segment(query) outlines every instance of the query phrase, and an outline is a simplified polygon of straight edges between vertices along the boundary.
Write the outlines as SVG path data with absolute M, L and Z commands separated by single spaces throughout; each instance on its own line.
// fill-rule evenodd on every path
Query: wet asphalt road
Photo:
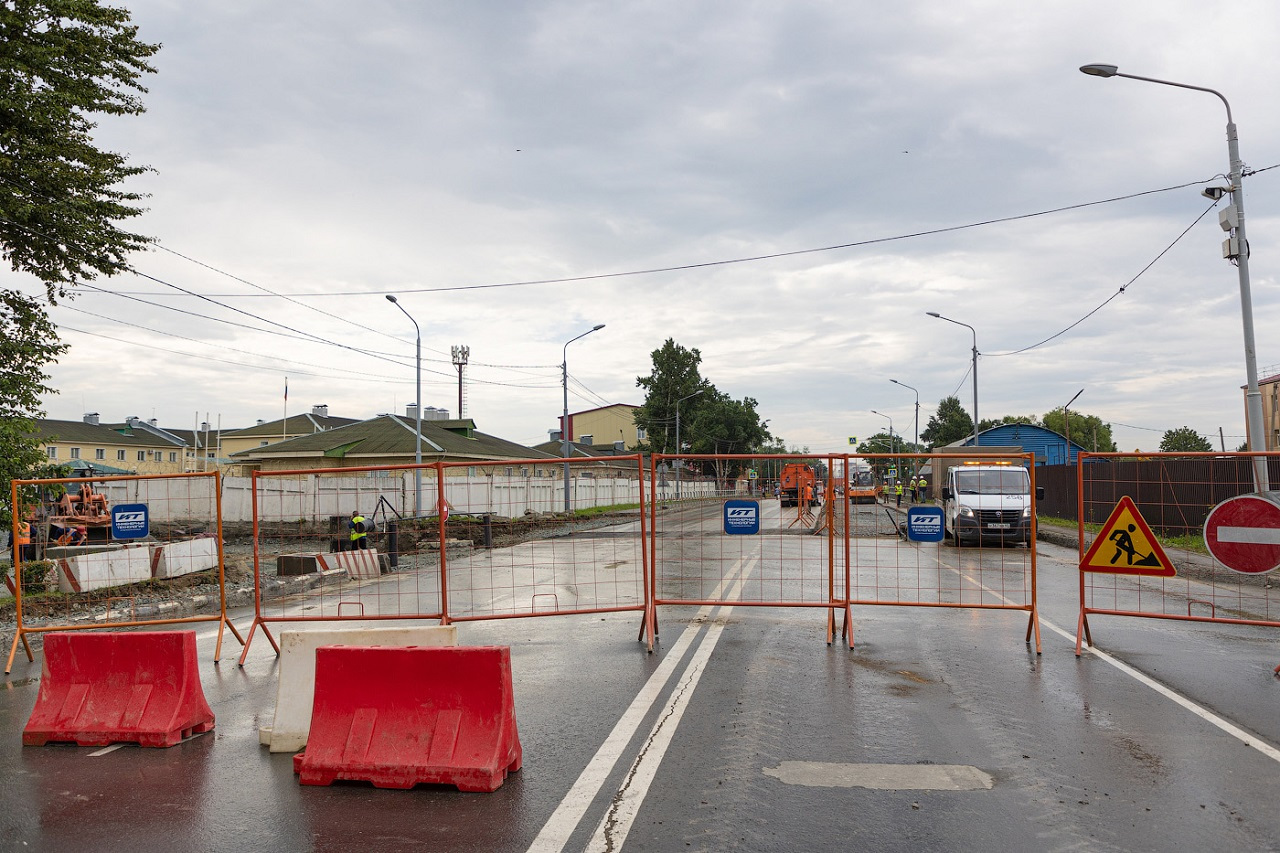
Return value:
M 1280 850 L 1280 753 L 1260 751 L 1247 743 L 1280 744 L 1280 683 L 1270 672 L 1280 658 L 1274 630 L 1111 618 L 1091 620 L 1094 639 L 1109 657 L 1073 654 L 1076 602 L 1075 552 L 1042 543 L 1039 558 L 1044 653 L 1038 656 L 1023 641 L 1027 616 L 1016 612 L 864 607 L 855 610 L 856 649 L 825 645 L 824 611 L 685 607 L 663 609 L 661 644 L 652 656 L 636 641 L 637 614 L 462 623 L 460 643 L 511 645 L 524 768 L 493 794 L 463 794 L 442 786 L 392 792 L 354 783 L 303 789 L 292 774 L 291 757 L 258 746 L 257 727 L 269 723 L 275 700 L 275 659 L 268 644 L 257 639 L 243 668 L 237 667 L 234 639 L 214 666 L 212 625 L 198 630 L 203 689 L 218 718 L 215 731 L 167 749 L 20 746 L 20 731 L 34 703 L 40 668 L 20 655 L 0 697 L 0 849 L 77 851 L 226 850 L 344 851 L 561 849 L 688 850 L 1073 850 Z M 987 782 L 968 790 L 941 790 L 955 766 Z M 616 761 L 594 762 L 598 749 L 621 739 Z M 593 792 L 578 782 L 586 769 L 604 780 Z M 638 720 L 634 736 L 610 735 L 631 716 Z M 656 701 L 627 711 L 651 689 Z M 233 617 L 243 630 L 250 614 Z

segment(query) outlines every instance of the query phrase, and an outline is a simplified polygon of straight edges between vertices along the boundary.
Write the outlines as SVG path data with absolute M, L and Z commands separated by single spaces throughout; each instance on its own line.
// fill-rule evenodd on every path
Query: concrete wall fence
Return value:
M 415 491 L 415 471 L 404 470 L 378 476 L 339 477 L 311 475 L 259 476 L 259 514 L 263 521 L 287 521 L 349 515 L 355 510 L 372 514 L 382 498 L 399 513 L 411 516 Z M 517 518 L 530 513 L 562 512 L 564 505 L 564 479 L 496 475 L 446 477 L 445 495 L 452 513 Z M 640 487 L 637 480 L 619 477 L 571 477 L 571 505 L 576 509 L 640 503 Z M 224 523 L 252 522 L 252 479 L 247 477 L 223 477 L 222 517 Z M 210 518 L 211 487 L 208 494 L 164 495 L 165 517 L 151 520 L 179 522 L 187 518 Z M 139 480 L 97 482 L 94 488 L 106 495 L 110 505 L 150 502 L 153 498 L 149 491 L 162 481 Z M 437 487 L 434 471 L 422 470 L 423 514 L 434 515 L 437 501 Z M 715 483 L 686 481 L 681 486 L 682 500 L 716 496 Z M 659 488 L 658 499 L 670 499 L 669 488 Z

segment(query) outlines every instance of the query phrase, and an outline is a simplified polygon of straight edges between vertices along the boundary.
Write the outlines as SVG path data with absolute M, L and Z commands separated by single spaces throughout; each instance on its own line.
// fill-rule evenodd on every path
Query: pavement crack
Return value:
M 679 705 L 681 698 L 697 680 L 691 677 L 700 672 L 705 664 L 694 661 L 685 671 L 665 706 L 664 712 L 655 723 L 632 764 L 625 778 L 612 798 L 603 823 L 604 853 L 613 853 L 615 846 L 614 834 L 617 828 L 618 812 L 640 768 L 658 736 L 662 733 Z

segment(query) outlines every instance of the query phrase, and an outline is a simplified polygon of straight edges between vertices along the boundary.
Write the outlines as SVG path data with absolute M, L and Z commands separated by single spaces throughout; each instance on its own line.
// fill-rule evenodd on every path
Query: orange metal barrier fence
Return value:
M 243 639 L 227 617 L 220 478 L 216 472 L 186 474 L 13 480 L 11 490 L 14 541 L 13 572 L 4 579 L 15 600 L 15 635 L 6 663 L 5 673 L 10 673 L 20 641 L 30 661 L 34 659 L 28 635 L 47 632 L 204 622 L 218 622 L 215 662 L 220 659 L 224 626 L 243 644 Z
M 437 620 L 442 623 L 490 619 L 645 610 L 645 521 L 639 509 L 645 499 L 641 457 L 634 455 L 564 461 L 550 458 L 256 473 L 253 478 L 255 615 L 248 642 L 260 627 L 275 650 L 280 650 L 268 627 L 273 623 L 385 620 Z
M 656 608 L 663 605 L 720 605 L 843 608 L 835 593 L 832 573 L 834 540 L 829 514 L 834 457 L 810 457 L 731 455 L 652 455 L 650 473 L 652 500 L 648 508 L 653 533 L 650 608 L 647 624 L 650 646 L 658 632 Z
M 842 544 L 845 585 L 849 606 L 908 606 L 1022 611 L 1028 614 L 1026 641 L 1034 640 L 1037 653 L 1042 649 L 1038 618 L 1035 510 L 1037 495 L 1033 455 L 956 447 L 953 452 L 928 454 L 880 454 L 849 458 L 846 468 L 852 474 L 858 470 L 859 461 L 884 474 L 885 484 L 881 506 L 859 504 L 855 497 L 843 503 L 835 517 Z M 913 491 L 911 483 L 924 479 Z M 914 531 L 908 523 L 917 518 Z
M 1280 563 L 1280 507 L 1269 496 L 1255 494 L 1253 459 L 1262 454 L 1222 453 L 1081 454 L 1078 467 L 1079 605 L 1076 651 L 1080 655 L 1084 643 L 1093 644 L 1089 615 L 1124 616 L 1152 619 L 1280 627 L 1280 596 L 1272 587 L 1271 573 Z M 1280 455 L 1265 455 L 1272 483 L 1280 482 Z
M 853 646 L 852 615 L 854 606 L 921 606 L 1023 611 L 1029 614 L 1025 637 L 1040 651 L 1036 572 L 1034 459 L 1030 454 L 959 450 L 955 453 L 800 456 L 696 455 L 653 455 L 650 473 L 652 557 L 649 628 L 651 640 L 657 634 L 657 606 L 723 604 L 828 609 L 827 642 L 834 640 L 836 610 L 842 611 L 841 635 Z M 950 547 L 958 528 L 962 547 Z
M 244 662 L 256 632 L 261 629 L 277 654 L 280 649 L 270 630 L 270 624 L 395 619 L 439 620 L 445 613 L 440 583 L 441 549 L 445 544 L 441 529 L 441 513 L 448 511 L 438 500 L 439 465 L 416 466 L 376 466 L 336 469 L 253 472 L 252 484 L 254 619 L 240 662 Z
M 451 510 L 444 531 L 446 539 L 466 543 L 466 547 L 443 549 L 447 589 L 445 621 L 452 622 L 504 618 L 645 610 L 645 518 L 640 509 L 646 500 L 642 458 L 638 454 L 558 461 L 545 459 L 481 464 L 443 463 L 439 487 Z
M 640 634 L 652 649 L 658 633 L 658 607 L 666 605 L 728 605 L 825 608 L 827 642 L 839 632 L 853 647 L 852 608 L 888 605 L 1018 610 L 1028 612 L 1027 639 L 1034 634 L 1039 652 L 1034 549 L 1021 546 L 1034 538 L 1034 472 L 1030 455 L 982 453 L 940 461 L 933 455 L 652 455 L 647 468 L 641 455 L 561 459 L 540 459 L 257 473 L 253 478 L 255 616 L 249 642 L 261 627 L 274 648 L 271 623 L 403 619 L 458 621 L 629 611 L 643 613 Z M 944 475 L 955 465 L 973 466 L 959 481 L 967 509 L 943 523 L 942 485 L 912 492 L 908 484 L 931 464 Z M 975 535 L 970 548 L 951 548 L 937 538 L 917 537 L 908 521 L 921 513 L 934 531 Z

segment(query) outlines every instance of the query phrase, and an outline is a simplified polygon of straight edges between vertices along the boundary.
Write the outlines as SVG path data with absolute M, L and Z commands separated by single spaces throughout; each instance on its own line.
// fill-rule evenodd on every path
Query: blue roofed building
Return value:
M 978 447 L 1021 447 L 1021 452 L 1034 454 L 1035 465 L 1052 465 L 1075 464 L 1079 453 L 1088 451 L 1088 449 L 1047 428 L 1025 423 L 1000 424 L 977 434 Z M 959 447 L 973 447 L 975 438 L 971 435 L 948 446 Z

